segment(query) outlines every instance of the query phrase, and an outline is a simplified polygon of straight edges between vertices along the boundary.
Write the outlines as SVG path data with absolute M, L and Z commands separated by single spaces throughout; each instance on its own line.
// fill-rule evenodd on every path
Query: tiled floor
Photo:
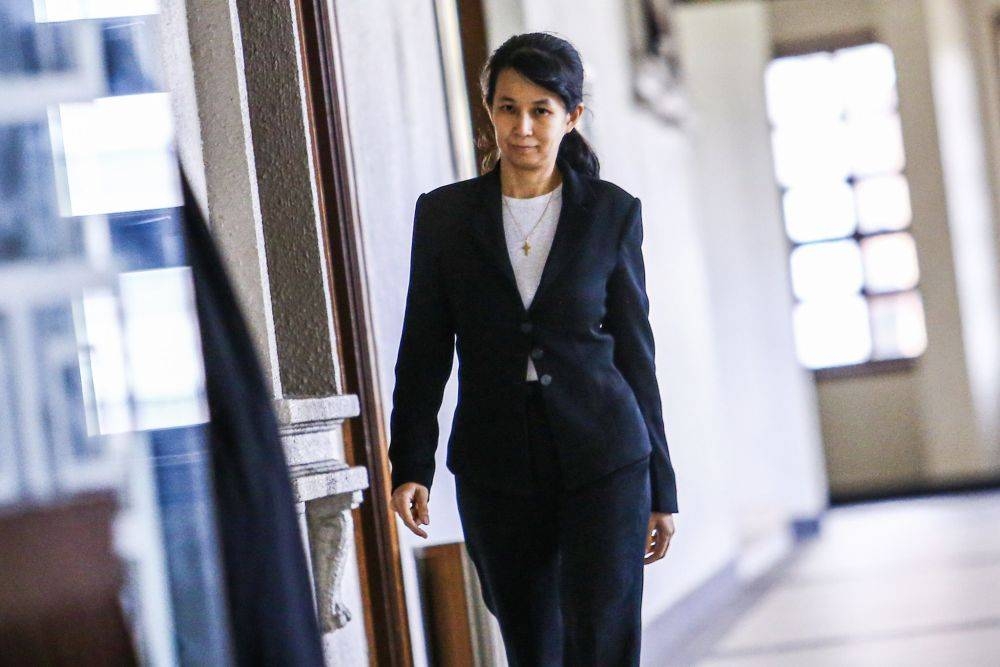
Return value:
M 806 545 L 781 574 L 696 662 L 699 667 L 898 667 L 1000 667 L 1000 493 L 992 492 L 881 502 L 834 509 L 824 518 L 821 536 Z

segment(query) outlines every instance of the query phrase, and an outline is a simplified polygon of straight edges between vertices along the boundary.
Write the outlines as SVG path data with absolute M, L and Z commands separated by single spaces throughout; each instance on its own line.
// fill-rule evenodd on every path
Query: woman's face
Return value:
M 547 169 L 554 166 L 562 138 L 575 127 L 584 109 L 583 103 L 568 113 L 560 97 L 551 91 L 537 85 L 512 68 L 506 68 L 498 74 L 490 116 L 495 130 L 495 139 L 503 161 L 514 168 L 528 170 Z

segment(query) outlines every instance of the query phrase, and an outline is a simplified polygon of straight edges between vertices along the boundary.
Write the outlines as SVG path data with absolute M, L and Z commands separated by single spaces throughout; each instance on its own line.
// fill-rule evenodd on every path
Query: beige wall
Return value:
M 831 476 L 830 483 L 833 491 L 844 493 L 864 493 L 907 486 L 922 478 L 922 462 L 923 440 L 917 387 L 910 373 L 893 372 L 856 378 L 849 381 L 836 380 L 819 383 L 819 400 L 827 466 Z

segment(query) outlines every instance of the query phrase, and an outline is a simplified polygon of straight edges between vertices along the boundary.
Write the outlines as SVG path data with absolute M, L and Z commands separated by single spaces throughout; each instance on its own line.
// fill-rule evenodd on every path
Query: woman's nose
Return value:
M 517 129 L 520 134 L 527 135 L 531 134 L 532 126 L 532 120 L 530 115 L 524 114 L 519 117 L 517 125 Z

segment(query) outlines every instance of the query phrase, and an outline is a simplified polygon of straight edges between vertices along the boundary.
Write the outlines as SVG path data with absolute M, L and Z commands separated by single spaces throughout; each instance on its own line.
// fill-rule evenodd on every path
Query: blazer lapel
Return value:
M 534 310 L 545 294 L 553 285 L 560 272 L 575 254 L 584 239 L 593 219 L 588 213 L 588 205 L 591 193 L 589 187 L 577 172 L 560 158 L 556 163 L 563 176 L 562 206 L 552 244 L 544 266 L 539 285 L 529 307 L 525 312 Z M 498 269 L 505 275 L 519 302 L 523 306 L 507 247 L 503 224 L 499 160 L 494 168 L 480 177 L 480 207 L 473 225 L 474 235 Z
M 503 227 L 501 190 L 499 161 L 492 169 L 480 177 L 476 216 L 473 221 L 472 228 L 474 235 L 493 263 L 504 275 L 517 296 L 517 301 L 521 302 L 515 277 L 506 246 L 506 241 Z
M 577 253 L 589 230 L 593 220 L 588 208 L 590 189 L 577 171 L 560 159 L 558 165 L 563 174 L 562 206 L 552 244 L 535 294 L 529 310 L 533 310 L 540 303 L 547 292 L 554 286 L 560 273 Z

